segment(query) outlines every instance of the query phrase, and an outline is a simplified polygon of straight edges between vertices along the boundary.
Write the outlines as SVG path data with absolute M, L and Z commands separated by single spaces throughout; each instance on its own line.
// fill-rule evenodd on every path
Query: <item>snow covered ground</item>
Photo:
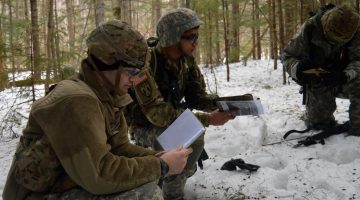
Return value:
M 273 70 L 273 61 L 264 60 L 251 62 L 246 67 L 241 63 L 231 64 L 230 69 L 230 82 L 226 82 L 226 66 L 221 66 L 216 69 L 216 77 L 218 81 L 218 92 L 220 96 L 230 96 L 239 94 L 250 93 L 260 98 L 265 110 L 265 114 L 259 117 L 249 116 L 238 117 L 221 127 L 212 126 L 207 129 L 205 137 L 205 147 L 211 159 L 204 161 L 204 170 L 198 169 L 197 173 L 189 179 L 186 188 L 186 199 L 238 199 L 241 193 L 245 194 L 248 199 L 326 199 L 331 200 L 360 199 L 360 137 L 337 135 L 326 139 L 326 145 L 317 144 L 307 147 L 293 148 L 296 140 L 273 145 L 263 146 L 265 144 L 280 141 L 284 133 L 291 129 L 304 129 L 305 125 L 300 118 L 305 108 L 301 105 L 302 97 L 299 93 L 299 87 L 293 81 L 286 85 L 282 84 L 282 68 L 280 64 L 278 70 Z M 6 177 L 18 139 L 13 139 L 4 136 L 0 140 L 0 195 L 5 183 Z M 246 162 L 261 166 L 259 170 L 251 173 L 246 170 L 228 171 L 220 170 L 221 166 L 232 158 L 241 158 Z M 337 99 L 338 108 L 334 115 L 340 124 L 348 119 L 347 111 L 350 101 Z M 205 77 L 208 82 L 210 91 L 215 91 L 214 75 L 207 69 L 203 69 Z M 5 101 L 11 95 L 16 95 L 7 90 L 0 93 L 1 106 L 6 103 L 11 106 L 12 102 Z M 9 129 L 21 135 L 21 127 L 25 126 L 26 120 L 21 120 L 18 125 Z M 18 112 L 24 115 L 29 111 L 29 104 L 25 103 Z M 2 106 L 0 112 L 0 121 L 8 111 Z M 304 135 L 295 133 L 288 138 L 300 137 Z

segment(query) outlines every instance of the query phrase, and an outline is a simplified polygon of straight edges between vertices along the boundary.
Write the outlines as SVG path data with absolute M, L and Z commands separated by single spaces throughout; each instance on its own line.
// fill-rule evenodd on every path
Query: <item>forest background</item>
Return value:
M 50 85 L 68 77 L 78 70 L 81 61 L 86 55 L 86 46 L 85 41 L 90 31 L 102 23 L 112 19 L 119 19 L 127 22 L 138 30 L 147 38 L 155 35 L 155 25 L 160 16 L 169 10 L 179 7 L 187 7 L 196 11 L 199 17 L 205 24 L 201 26 L 196 55 L 197 62 L 205 67 L 212 69 L 222 64 L 227 64 L 227 81 L 231 80 L 229 63 L 241 62 L 245 63 L 249 60 L 274 59 L 274 70 L 278 69 L 277 61 L 284 46 L 298 30 L 303 22 L 313 14 L 321 6 L 327 3 L 342 4 L 348 4 L 359 12 L 359 0 L 336 0 L 330 1 L 318 0 L 147 0 L 6 0 L 0 0 L 0 91 L 10 88 L 21 88 L 19 93 L 22 97 L 27 96 L 27 102 L 34 101 L 41 95 L 37 95 L 37 90 L 47 91 Z M 12 126 L 27 117 L 16 111 L 18 107 L 25 103 L 17 101 L 15 96 L 13 105 L 4 105 L 9 111 L 0 121 L 0 136 L 5 136 L 14 137 L 18 136 L 15 132 L 8 134 Z M 282 78 L 283 85 L 288 82 L 283 68 Z M 45 88 L 40 89 L 35 85 L 44 85 Z

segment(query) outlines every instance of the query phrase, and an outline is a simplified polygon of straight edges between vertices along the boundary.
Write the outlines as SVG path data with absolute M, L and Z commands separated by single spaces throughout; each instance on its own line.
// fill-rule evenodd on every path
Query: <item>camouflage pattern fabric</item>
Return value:
M 15 165 L 14 169 L 16 181 L 28 189 L 32 191 L 41 192 L 46 191 L 52 187 L 60 175 L 60 174 L 64 172 L 61 166 L 60 162 L 57 158 L 46 137 L 46 136 L 41 137 L 41 139 L 37 138 L 26 138 L 23 135 L 20 139 L 20 143 L 18 148 L 15 154 Z
M 159 20 L 156 26 L 156 33 L 159 39 L 159 43 L 161 47 L 168 47 L 176 44 L 180 41 L 181 37 L 184 32 L 193 28 L 198 27 L 203 23 L 196 15 L 196 14 L 193 10 L 186 8 L 177 8 L 163 15 Z
M 146 147 L 150 147 L 156 150 L 160 150 L 161 148 L 156 139 L 177 116 L 181 114 L 184 108 L 180 106 L 180 102 L 184 97 L 184 93 L 190 81 L 197 82 L 199 86 L 197 94 L 199 95 L 197 98 L 199 103 L 193 108 L 199 110 L 208 111 L 216 109 L 216 104 L 214 103 L 218 96 L 206 93 L 206 89 L 205 82 L 199 68 L 192 57 L 183 57 L 177 62 L 165 59 L 163 48 L 158 45 L 155 50 L 157 62 L 157 66 L 152 58 L 150 65 L 153 70 L 155 69 L 154 77 L 161 95 L 157 96 L 154 101 L 146 105 L 135 104 L 131 111 L 131 133 L 133 133 L 137 145 Z M 196 163 L 200 156 L 204 146 L 204 141 L 202 136 L 192 145 L 193 153 L 189 156 L 187 165 L 183 174 L 178 175 L 172 179 L 168 179 L 163 182 L 163 190 L 165 199 L 179 199 L 183 198 L 186 179 L 195 173 L 196 169 Z M 208 126 L 207 118 L 207 114 L 197 114 L 198 119 L 202 122 L 204 126 Z M 178 87 L 179 93 L 175 96 L 169 88 L 170 85 Z
M 44 199 L 51 200 L 130 200 L 128 199 L 135 200 L 163 200 L 162 192 L 160 188 L 157 186 L 155 182 L 150 182 L 139 187 L 126 192 L 116 194 L 106 195 L 94 195 L 82 189 L 76 188 L 62 193 L 50 194 L 45 196 Z
M 333 43 L 344 43 L 349 41 L 353 36 L 357 30 L 359 22 L 359 15 L 350 7 L 346 5 L 341 5 L 343 6 L 336 7 L 330 10 L 324 14 L 321 18 L 322 27 L 326 38 Z
M 360 110 L 359 106 L 360 100 L 359 86 L 360 82 L 360 37 L 359 26 L 356 26 L 356 32 L 350 41 L 346 43 L 338 43 L 334 44 L 326 39 L 322 31 L 321 17 L 323 13 L 318 14 L 308 20 L 302 27 L 298 34 L 295 35 L 285 47 L 281 58 L 282 62 L 288 73 L 293 79 L 297 79 L 296 74 L 297 66 L 300 59 L 309 58 L 313 66 L 308 67 L 316 68 L 320 67 L 328 71 L 341 71 L 345 72 L 347 79 L 347 83 L 339 87 L 335 87 L 327 86 L 319 80 L 317 81 L 308 83 L 306 87 L 306 108 L 305 121 L 307 125 L 313 125 L 317 123 L 334 124 L 334 118 L 333 114 L 336 108 L 335 98 L 340 97 L 349 98 L 351 104 L 349 109 L 350 127 L 349 134 L 360 136 L 360 120 L 359 116 Z
M 166 177 L 163 181 L 162 189 L 164 194 L 164 199 L 173 200 L 182 199 L 184 195 L 184 188 L 188 177 L 190 177 L 196 172 L 197 168 L 196 162 L 199 158 L 204 147 L 204 135 L 201 135 L 191 146 L 193 152 L 189 155 L 187 163 L 184 170 L 181 174 L 168 177 Z M 148 127 L 150 128 L 139 128 L 141 127 L 134 129 L 135 143 L 141 146 L 148 147 L 157 150 L 163 150 L 159 143 L 158 143 L 156 139 L 166 128 Z
M 119 67 L 119 61 L 123 61 L 130 66 L 133 67 L 141 68 L 145 65 L 147 53 L 147 44 L 145 40 L 142 35 L 128 24 L 117 20 L 113 20 L 101 25 L 94 30 L 87 39 L 88 53 L 88 57 L 95 56 L 102 64 L 97 66 L 100 68 L 104 66 L 111 69 L 115 69 Z

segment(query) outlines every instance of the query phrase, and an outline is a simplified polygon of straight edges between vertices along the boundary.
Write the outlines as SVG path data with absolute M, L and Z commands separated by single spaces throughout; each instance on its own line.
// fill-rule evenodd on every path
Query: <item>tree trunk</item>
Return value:
M 45 88 L 45 92 L 47 92 L 49 88 L 50 77 L 51 69 L 55 68 L 52 61 L 54 60 L 54 53 L 53 49 L 54 49 L 53 43 L 54 33 L 54 18 L 53 14 L 54 10 L 53 8 L 54 4 L 53 0 L 48 0 L 48 22 L 47 27 L 48 31 L 47 38 L 47 43 L 46 47 L 47 51 L 47 62 L 46 73 Z
M 14 34 L 13 29 L 13 18 L 12 7 L 11 0 L 8 0 L 7 5 L 8 3 L 9 21 L 9 52 L 11 53 L 7 55 L 10 55 L 11 68 L 12 76 L 12 82 L 14 85 L 15 81 L 15 74 L 16 68 L 15 61 L 15 57 L 14 55 L 15 51 L 13 38 Z
M 360 10 L 360 0 L 356 0 L 356 10 L 359 14 Z
M 222 0 L 223 13 L 224 31 L 225 50 L 225 61 L 227 69 L 227 79 L 228 83 L 230 80 L 230 76 L 229 59 L 228 53 L 229 51 L 229 47 L 227 34 L 228 32 L 228 21 L 226 19 L 226 14 L 228 11 L 227 6 L 228 8 L 226 0 Z
M 122 21 L 124 21 L 130 24 L 132 24 L 131 15 L 131 1 L 129 0 L 122 0 L 121 5 L 121 17 Z
M 53 44 L 52 44 L 54 48 L 52 49 L 53 51 L 54 58 L 53 60 L 54 72 L 55 79 L 56 77 L 59 81 L 59 72 L 61 72 L 62 58 L 60 48 L 60 40 L 58 23 L 58 19 L 57 0 L 53 0 L 54 2 L 54 29 L 53 34 L 54 36 L 52 40 Z M 63 79 L 62 76 L 61 79 Z
M 261 58 L 261 52 L 262 54 L 261 45 L 261 40 L 260 27 L 259 23 L 260 24 L 259 7 L 259 0 L 254 0 L 255 2 L 255 23 L 257 24 L 255 29 L 256 31 L 256 50 L 257 48 L 256 55 L 257 55 L 256 57 L 259 61 Z
M 75 28 L 74 24 L 75 20 L 74 15 L 74 7 L 73 0 L 66 0 L 66 10 L 67 22 L 68 36 L 69 52 L 70 58 L 68 58 L 70 61 L 76 57 L 72 57 L 75 55 Z M 73 63 L 72 61 L 71 63 Z
M 215 34 L 215 38 L 216 48 L 215 46 L 216 51 L 215 56 L 215 60 L 216 64 L 222 63 L 221 62 L 221 57 L 220 36 L 220 30 L 219 15 L 218 11 L 215 15 L 215 27 L 216 25 L 215 29 L 216 33 Z
M 285 42 L 284 44 L 284 28 L 283 17 L 282 4 L 281 0 L 276 0 L 278 7 L 278 11 L 277 16 L 278 14 L 279 34 L 279 46 L 280 50 L 283 50 Z
M 212 46 L 213 40 L 211 32 L 212 26 L 211 18 L 212 16 L 211 11 L 207 10 L 209 11 L 206 11 L 205 26 L 206 31 L 203 31 L 205 32 L 201 35 L 205 38 L 205 51 L 206 57 L 205 61 L 206 65 L 211 65 L 213 61 L 212 50 Z
M 231 40 L 230 45 L 231 46 L 229 59 L 231 63 L 238 62 L 239 62 L 239 56 L 240 52 L 239 45 L 239 25 L 238 25 L 240 20 L 239 19 L 239 15 L 240 9 L 238 0 L 232 0 L 232 4 L 231 2 L 232 8 L 232 15 L 231 22 L 232 36 Z
M 40 53 L 39 34 L 38 15 L 37 0 L 30 0 L 31 16 L 31 21 L 32 27 L 31 32 L 32 40 L 33 68 L 32 66 L 33 76 L 33 80 L 36 81 L 41 79 L 41 65 L 40 67 L 41 62 Z M 35 97 L 33 93 L 33 100 L 35 100 Z
M 294 17 L 296 12 L 294 8 L 293 9 L 294 5 L 292 2 L 288 1 L 287 1 L 284 3 L 285 7 L 285 40 L 284 42 L 285 44 L 293 37 L 295 28 L 294 24 L 296 23 L 296 19 Z
M 276 23 L 276 19 L 275 6 L 276 8 L 275 0 L 270 0 L 271 4 L 271 19 L 270 17 L 271 25 L 271 29 L 270 27 L 272 34 L 271 40 L 272 44 L 272 51 L 271 49 L 273 55 L 274 63 L 274 68 L 276 71 L 277 67 L 278 53 L 277 42 L 277 38 Z
M 171 8 L 174 9 L 178 8 L 178 0 L 172 0 L 171 4 Z
M 3 42 L 3 23 L 2 19 L 4 18 L 0 18 L 0 91 L 1 91 L 7 87 L 8 83 L 8 77 L 7 72 L 5 69 L 5 57 L 4 52 L 5 54 L 5 45 Z M 2 8 L 1 12 L 1 16 L 4 16 L 4 10 L 5 6 L 3 2 L 1 2 L 1 8 Z
M 27 70 L 31 70 L 31 64 L 30 66 L 31 56 L 31 30 L 27 25 L 25 32 L 26 32 L 25 39 L 25 52 L 27 60 L 25 63 L 25 66 Z M 25 18 L 26 23 L 30 23 L 29 13 L 29 9 L 28 0 L 24 0 L 24 4 Z
M 188 8 L 191 8 L 191 0 L 186 0 L 186 4 L 185 2 L 186 5 L 184 5 Z
M 157 22 L 161 16 L 161 7 L 162 5 L 161 0 L 152 0 L 152 25 L 153 35 L 155 35 L 155 28 L 157 27 L 155 27 Z
M 256 36 L 255 21 L 255 0 L 252 0 L 252 18 L 253 24 L 251 28 L 252 41 L 252 45 L 254 50 L 252 52 L 252 57 L 254 61 L 256 58 L 256 50 L 255 52 L 256 46 Z
M 105 7 L 104 0 L 94 0 L 95 2 L 95 8 L 94 6 L 95 14 L 95 22 L 97 28 L 100 24 L 104 23 L 105 19 Z

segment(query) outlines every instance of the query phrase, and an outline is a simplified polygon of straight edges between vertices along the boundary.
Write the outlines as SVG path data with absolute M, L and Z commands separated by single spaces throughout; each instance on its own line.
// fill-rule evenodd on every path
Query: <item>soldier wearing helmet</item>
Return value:
M 306 111 L 304 117 L 306 126 L 315 128 L 330 127 L 337 125 L 333 114 L 336 109 L 336 97 L 346 98 L 350 99 L 349 117 L 350 121 L 350 127 L 349 134 L 352 135 L 360 136 L 360 95 L 359 91 L 360 77 L 360 48 L 359 15 L 350 7 L 346 5 L 336 6 L 332 4 L 328 4 L 320 9 L 315 15 L 305 22 L 300 31 L 289 43 L 285 48 L 282 57 L 282 62 L 287 71 L 292 78 L 302 85 L 305 97 Z
M 154 49 L 150 65 L 150 70 L 155 80 L 150 79 L 146 82 L 135 87 L 135 92 L 138 102 L 132 107 L 130 118 L 131 128 L 136 144 L 146 147 L 151 147 L 156 150 L 162 150 L 156 139 L 186 108 L 201 110 L 206 112 L 199 113 L 195 113 L 204 126 L 213 125 L 224 125 L 228 120 L 233 119 L 232 113 L 219 112 L 216 108 L 215 102 L 218 96 L 206 93 L 204 80 L 199 68 L 196 63 L 193 54 L 198 44 L 197 40 L 199 35 L 198 30 L 200 26 L 203 22 L 197 17 L 195 11 L 185 8 L 179 8 L 170 11 L 161 17 L 157 23 L 156 30 L 157 38 L 152 38 L 148 40 L 149 45 Z M 183 173 L 165 178 L 162 183 L 162 187 L 165 199 L 183 199 L 184 195 L 184 188 L 187 178 L 193 175 L 196 170 L 196 163 L 202 153 L 204 145 L 204 136 L 202 135 L 191 145 L 193 152 L 189 157 L 187 165 Z M 206 111 L 213 111 L 208 113 Z
M 30 114 L 28 123 L 21 136 L 3 193 L 3 199 L 116 199 L 163 199 L 161 189 L 156 185 L 155 181 L 162 177 L 180 173 L 186 164 L 188 155 L 193 150 L 180 148 L 161 153 L 131 144 L 128 139 L 127 125 L 123 113 L 123 108 L 133 100 L 126 92 L 133 85 L 132 81 L 133 75 L 146 65 L 150 56 L 146 42 L 140 34 L 127 24 L 119 21 L 110 21 L 93 30 L 87 41 L 88 51 L 88 57 L 83 60 L 80 72 L 77 77 L 59 82 L 54 89 L 44 97 L 34 102 Z

